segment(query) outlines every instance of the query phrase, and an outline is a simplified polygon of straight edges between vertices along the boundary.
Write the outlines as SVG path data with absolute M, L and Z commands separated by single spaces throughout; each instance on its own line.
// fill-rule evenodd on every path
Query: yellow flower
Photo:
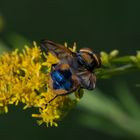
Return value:
M 47 55 L 41 52 L 40 48 L 34 41 L 32 49 L 25 45 L 25 49 L 21 52 L 17 50 L 14 51 L 10 53 L 6 53 L 1 56 L 0 57 L 0 108 L 0 112 L 4 112 L 7 113 L 8 111 L 8 105 L 12 104 L 14 105 L 18 105 L 20 101 L 22 103 L 25 105 L 23 109 L 26 109 L 32 107 L 38 108 L 38 114 L 32 114 L 32 117 L 35 117 L 39 119 L 38 123 L 40 124 L 44 123 L 48 126 L 58 126 L 57 122 L 63 118 L 71 108 L 75 105 L 78 100 L 77 100 L 75 96 L 75 99 L 71 99 L 70 97 L 66 96 L 62 96 L 57 98 L 47 105 L 48 101 L 50 101 L 54 96 L 52 89 L 50 89 L 48 85 L 49 81 L 49 73 L 51 69 L 51 65 L 59 62 L 59 60 L 54 56 L 50 53 Z M 76 48 L 74 45 L 73 52 L 74 50 L 75 52 Z
M 59 60 L 50 53 L 48 53 L 47 57 L 45 54 L 45 56 L 47 60 L 47 61 L 42 64 L 42 65 L 47 66 L 49 72 L 51 69 L 52 64 L 55 64 L 59 62 Z

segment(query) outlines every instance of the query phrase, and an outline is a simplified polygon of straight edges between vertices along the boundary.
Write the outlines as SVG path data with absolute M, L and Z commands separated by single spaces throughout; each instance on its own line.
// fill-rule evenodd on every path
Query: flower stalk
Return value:
M 96 70 L 96 72 L 95 72 L 99 79 L 100 78 L 108 78 L 115 75 L 121 74 L 132 71 L 140 71 L 140 51 L 137 51 L 136 55 L 124 56 L 120 57 L 118 56 L 119 52 L 116 50 L 114 50 L 108 54 L 105 52 L 101 52 L 100 55 L 101 53 L 102 64 L 102 68 Z

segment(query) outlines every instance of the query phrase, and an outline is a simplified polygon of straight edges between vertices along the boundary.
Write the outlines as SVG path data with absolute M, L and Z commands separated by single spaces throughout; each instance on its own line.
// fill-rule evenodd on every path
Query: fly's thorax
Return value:
M 84 49 L 80 49 L 80 50 L 77 54 L 77 56 L 79 64 L 83 65 L 87 70 L 92 71 L 96 68 L 99 68 L 101 66 L 101 62 L 100 57 L 99 55 L 91 51 L 91 49 L 87 48 L 82 48 Z

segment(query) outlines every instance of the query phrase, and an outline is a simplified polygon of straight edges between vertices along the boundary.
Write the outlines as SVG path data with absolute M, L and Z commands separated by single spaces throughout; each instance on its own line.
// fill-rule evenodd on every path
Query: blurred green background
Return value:
M 79 48 L 82 47 L 89 47 L 98 52 L 103 51 L 110 51 L 114 49 L 118 49 L 121 55 L 135 54 L 136 51 L 140 49 L 140 1 L 136 0 L 120 0 L 116 1 L 94 0 L 39 0 L 19 0 L 0 0 L 0 53 L 6 51 L 10 51 L 16 48 L 22 49 L 24 44 L 29 44 L 34 40 L 38 42 L 42 39 L 46 38 L 55 42 L 63 43 L 66 41 L 71 45 L 76 41 Z M 35 119 L 31 118 L 31 114 L 34 110 L 28 109 L 30 110 L 22 111 L 22 105 L 19 107 L 11 107 L 8 114 L 0 115 L 0 139 L 6 140 L 11 139 L 11 140 L 50 139 L 52 140 L 57 139 L 65 140 L 64 139 L 72 140 L 97 139 L 101 140 L 104 139 L 108 140 L 135 139 L 135 138 L 140 139 L 140 108 L 139 104 L 140 76 L 139 72 L 135 72 L 113 77 L 105 80 L 99 79 L 97 83 L 97 90 L 90 92 L 87 91 L 83 98 L 77 106 L 77 107 L 72 110 L 64 120 L 60 123 L 58 128 L 47 128 L 44 126 L 38 126 Z

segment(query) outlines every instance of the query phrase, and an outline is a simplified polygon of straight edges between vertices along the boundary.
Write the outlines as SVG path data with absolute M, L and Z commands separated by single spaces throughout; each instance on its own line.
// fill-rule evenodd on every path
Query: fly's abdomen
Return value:
M 62 71 L 58 70 L 59 71 L 53 71 L 52 70 L 51 75 L 53 82 L 53 88 L 55 89 L 59 89 L 70 90 L 70 89 L 72 86 L 72 82 L 71 75 L 72 75 L 70 71 L 71 70 L 66 70 Z

